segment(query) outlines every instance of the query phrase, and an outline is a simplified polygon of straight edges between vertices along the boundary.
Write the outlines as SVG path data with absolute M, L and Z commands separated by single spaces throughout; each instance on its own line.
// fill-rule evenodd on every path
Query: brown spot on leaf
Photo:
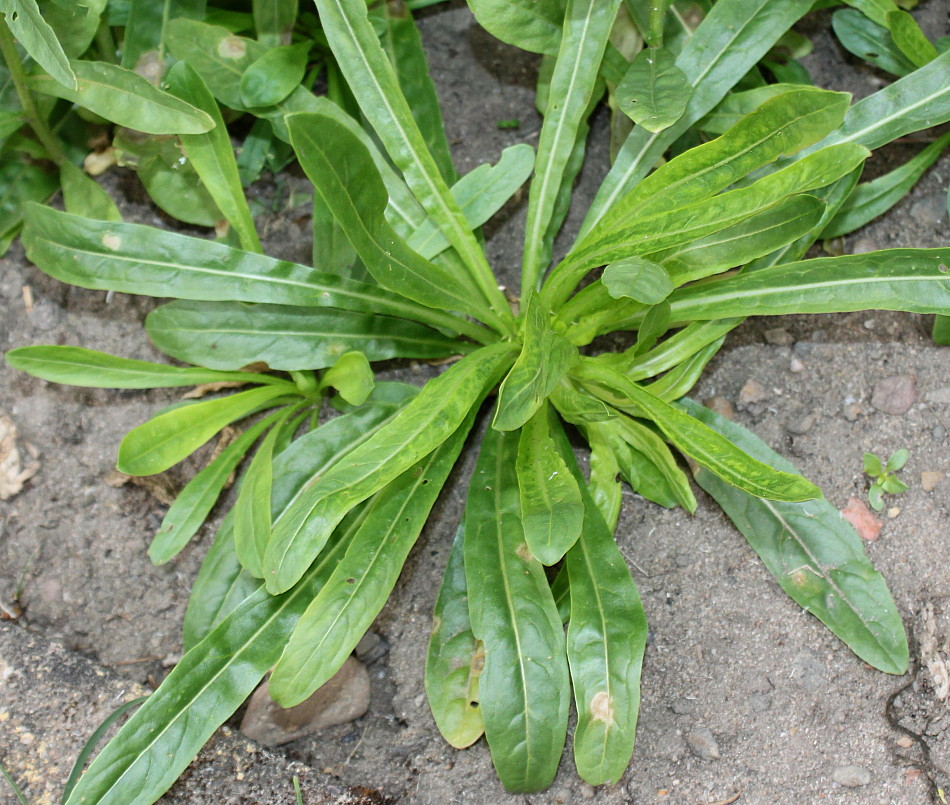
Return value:
M 221 40 L 217 49 L 219 56 L 226 59 L 240 59 L 244 57 L 246 53 L 246 44 L 241 38 L 234 36 L 230 36 Z
M 534 559 L 534 557 L 526 543 L 521 543 L 518 547 L 516 551 L 517 555 L 525 562 L 529 562 Z
M 614 723 L 614 716 L 612 702 L 611 698 L 608 693 L 601 691 L 596 694 L 591 701 L 589 709 L 593 720 L 602 722 L 609 726 Z

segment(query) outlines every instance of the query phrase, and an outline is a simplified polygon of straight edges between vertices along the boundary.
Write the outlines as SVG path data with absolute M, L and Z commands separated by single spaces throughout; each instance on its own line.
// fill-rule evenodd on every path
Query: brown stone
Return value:
M 945 477 L 944 473 L 936 471 L 921 471 L 921 486 L 924 491 L 929 492 L 933 490 L 936 486 Z
M 880 412 L 892 415 L 904 415 L 916 401 L 916 376 L 908 374 L 890 376 L 878 382 L 874 388 L 871 401 L 871 405 Z
M 746 405 L 752 403 L 762 402 L 768 399 L 770 395 L 767 389 L 760 383 L 753 379 L 749 379 L 739 392 L 738 401 L 740 405 Z
M 716 396 L 704 400 L 704 406 L 710 410 L 729 420 L 735 419 L 735 409 L 731 402 L 727 399 L 720 396 Z
M 349 722 L 365 714 L 369 706 L 370 694 L 370 680 L 364 666 L 353 657 L 349 657 L 337 673 L 305 701 L 288 709 L 280 708 L 270 697 L 267 679 L 253 693 L 239 730 L 249 738 L 267 746 L 277 746 L 329 727 Z
M 850 497 L 846 507 L 841 510 L 842 516 L 854 527 L 861 538 L 868 541 L 874 541 L 878 539 L 883 524 L 870 510 L 864 502 L 855 497 Z

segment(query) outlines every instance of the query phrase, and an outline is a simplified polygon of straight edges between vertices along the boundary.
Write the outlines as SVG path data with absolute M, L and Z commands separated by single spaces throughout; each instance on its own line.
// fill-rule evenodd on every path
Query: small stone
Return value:
M 789 371 L 793 373 L 800 373 L 804 371 L 805 367 L 804 363 L 797 357 L 792 357 L 789 366 Z
M 764 337 L 767 343 L 774 345 L 786 346 L 791 345 L 794 341 L 793 336 L 783 327 L 768 329 L 764 333 Z
M 896 742 L 899 747 L 904 748 L 910 748 L 914 745 L 915 741 L 911 736 L 907 735 L 903 735 L 898 738 Z
M 269 696 L 268 681 L 263 682 L 251 696 L 248 707 L 240 727 L 241 732 L 249 738 L 267 746 L 277 746 L 314 733 L 325 728 L 353 721 L 366 713 L 370 699 L 370 680 L 365 668 L 356 658 L 349 657 L 337 673 L 305 701 L 288 709 L 280 708 Z
M 877 324 L 876 320 L 872 318 L 873 319 L 868 319 L 863 322 L 864 328 L 868 330 L 874 330 Z
M 921 486 L 924 491 L 931 492 L 937 485 L 945 477 L 944 473 L 935 471 L 924 471 L 920 473 L 921 479 Z
M 947 429 L 942 425 L 936 425 L 932 430 L 932 438 L 935 443 L 941 443 L 945 441 L 947 437 Z
M 578 789 L 579 798 L 583 800 L 590 800 L 594 798 L 596 794 L 596 789 L 591 785 L 583 782 Z
M 842 409 L 842 413 L 845 419 L 850 422 L 854 422 L 863 414 L 864 410 L 862 406 L 859 403 L 853 402 L 851 403 L 846 403 Z
M 802 435 L 811 430 L 815 423 L 816 419 L 816 414 L 809 414 L 801 418 L 797 418 L 786 424 L 786 429 L 791 433 L 797 435 Z
M 896 519 L 897 515 L 898 517 L 902 508 L 895 506 L 889 508 L 887 512 L 888 519 Z
M 380 659 L 388 653 L 389 649 L 389 645 L 386 640 L 374 632 L 368 631 L 360 640 L 355 649 L 356 657 L 364 664 L 369 665 Z
M 850 497 L 846 507 L 841 510 L 842 516 L 854 527 L 861 538 L 871 542 L 878 539 L 883 524 L 870 510 L 864 502 L 855 497 Z
M 929 391 L 925 396 L 926 401 L 931 403 L 946 404 L 950 404 L 950 386 Z
M 836 767 L 832 775 L 834 780 L 841 785 L 850 788 L 862 787 L 870 783 L 871 779 L 871 772 L 862 767 L 852 765 Z
M 738 397 L 738 401 L 740 405 L 747 405 L 751 403 L 763 402 L 769 398 L 769 392 L 763 385 L 754 379 L 750 379 L 745 384 L 740 391 Z
M 905 414 L 916 401 L 916 376 L 909 374 L 889 376 L 875 384 L 870 404 L 877 410 L 887 414 L 900 416 Z
M 872 239 L 864 237 L 855 241 L 851 248 L 851 254 L 864 254 L 875 251 L 879 248 L 875 242 Z
M 717 396 L 706 399 L 703 404 L 710 410 L 727 419 L 733 420 L 735 416 L 735 409 L 731 402 L 727 399 L 721 396 Z
M 806 691 L 813 693 L 823 688 L 826 680 L 825 666 L 820 659 L 808 650 L 802 650 L 793 658 L 789 677 L 798 681 Z
M 702 759 L 707 760 L 714 760 L 720 758 L 720 751 L 715 737 L 708 728 L 702 727 L 692 731 L 685 736 L 687 744 L 693 753 Z
M 671 710 L 676 714 L 681 715 L 691 714 L 695 709 L 696 705 L 696 701 L 683 697 L 679 697 L 673 701 L 670 705 Z

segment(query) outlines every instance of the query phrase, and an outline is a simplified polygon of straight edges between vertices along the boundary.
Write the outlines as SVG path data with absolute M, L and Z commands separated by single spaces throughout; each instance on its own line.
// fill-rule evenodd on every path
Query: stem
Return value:
M 39 114 L 33 98 L 26 84 L 26 75 L 23 63 L 17 51 L 15 41 L 4 16 L 0 20 L 0 52 L 8 68 L 23 110 L 24 118 L 46 150 L 51 160 L 60 166 L 68 161 L 65 153 L 59 141 Z

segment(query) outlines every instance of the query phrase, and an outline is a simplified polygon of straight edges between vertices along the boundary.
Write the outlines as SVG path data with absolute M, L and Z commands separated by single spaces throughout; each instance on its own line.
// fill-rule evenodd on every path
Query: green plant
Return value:
M 535 791 L 551 783 L 565 742 L 571 692 L 578 710 L 573 750 L 579 774 L 594 785 L 619 780 L 632 754 L 647 622 L 632 578 L 612 538 L 620 507 L 620 476 L 648 501 L 695 510 L 695 493 L 673 450 L 693 459 L 695 481 L 722 505 L 787 593 L 877 669 L 903 674 L 909 658 L 903 626 L 884 582 L 865 557 L 858 537 L 814 485 L 749 432 L 685 397 L 728 333 L 748 315 L 884 309 L 926 313 L 950 312 L 949 250 L 912 249 L 805 260 L 803 255 L 847 204 L 870 149 L 950 118 L 947 53 L 852 107 L 848 95 L 786 83 L 754 102 L 728 94 L 812 7 L 812 0 L 719 0 L 694 31 L 676 6 L 612 0 L 469 0 L 477 19 L 500 39 L 545 55 L 538 89 L 544 120 L 536 153 L 519 145 L 461 178 L 456 177 L 410 16 L 401 15 L 404 49 L 378 34 L 377 11 L 360 0 L 316 0 L 321 27 L 340 73 L 340 103 L 298 92 L 299 106 L 267 118 L 290 145 L 315 190 L 314 269 L 212 242 L 132 224 L 92 220 L 30 204 L 23 236 L 29 257 L 48 274 L 83 287 L 177 298 L 150 314 L 145 326 L 156 347 L 189 367 L 128 360 L 74 347 L 30 346 L 7 353 L 10 364 L 47 380 L 113 388 L 171 387 L 207 383 L 251 385 L 247 390 L 172 406 L 125 436 L 118 467 L 132 474 L 161 473 L 230 424 L 254 416 L 244 434 L 191 481 L 168 513 L 149 554 L 166 562 L 194 535 L 236 465 L 261 440 L 193 588 L 184 629 L 185 655 L 163 684 L 99 755 L 74 791 L 69 803 L 151 803 L 174 781 L 200 747 L 273 667 L 269 690 L 283 706 L 300 702 L 334 674 L 382 607 L 490 392 L 498 389 L 438 601 L 425 672 L 430 705 L 446 740 L 461 748 L 486 735 L 500 779 L 512 791 Z M 615 160 L 574 243 L 560 260 L 551 258 L 584 154 L 588 115 L 605 90 L 614 110 Z M 486 259 L 478 229 L 523 183 L 531 171 L 519 304 L 513 311 Z M 202 61 L 231 38 L 184 46 L 166 80 L 178 94 L 212 114 L 206 84 L 219 101 L 236 86 Z M 371 382 L 367 360 L 461 357 L 423 387 Z M 218 125 L 193 136 L 232 177 L 237 165 Z M 598 335 L 631 332 L 628 350 L 594 355 L 585 349 Z M 582 475 L 564 425 L 576 427 L 590 446 L 590 477 Z M 722 127 L 721 136 L 691 148 L 705 125 Z M 341 414 L 318 426 L 317 416 L 327 399 Z M 218 188 L 238 208 L 244 202 L 233 182 Z M 634 107 L 644 126 L 623 123 Z
M 864 472 L 874 480 L 868 491 L 869 502 L 875 511 L 881 511 L 884 506 L 882 494 L 900 494 L 908 490 L 908 486 L 896 477 L 895 473 L 902 469 L 908 460 L 909 455 L 906 449 L 902 448 L 894 451 L 884 464 L 876 455 L 869 453 L 863 453 L 863 462 Z

